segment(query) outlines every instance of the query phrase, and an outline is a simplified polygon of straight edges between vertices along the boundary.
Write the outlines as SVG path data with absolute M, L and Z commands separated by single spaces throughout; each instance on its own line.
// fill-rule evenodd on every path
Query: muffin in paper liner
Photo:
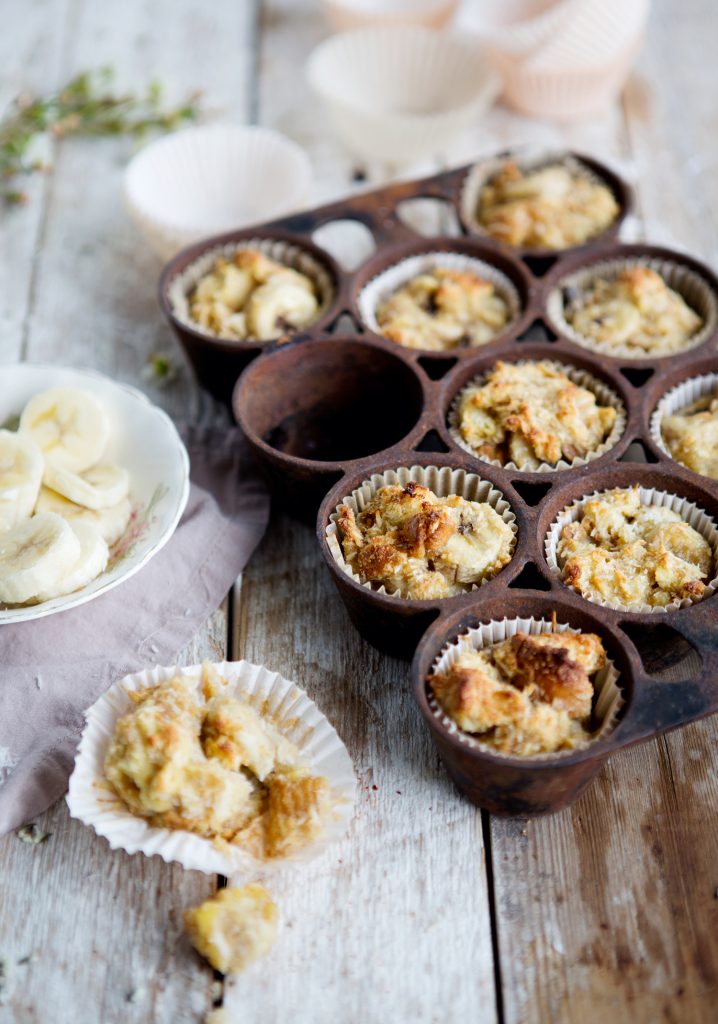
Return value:
M 583 177 L 595 184 L 600 184 L 610 188 L 608 182 L 586 165 L 565 150 L 539 149 L 528 147 L 517 149 L 506 154 L 477 162 L 468 171 L 462 182 L 459 195 L 459 212 L 464 224 L 474 233 L 490 239 L 493 238 L 478 220 L 478 210 L 481 191 L 491 178 L 509 162 L 514 161 L 522 171 L 534 171 L 553 164 L 559 164 L 567 169 L 574 175 Z M 588 241 L 593 241 L 605 233 L 605 228 Z M 530 253 L 530 247 L 517 247 L 524 248 Z M 560 253 L 563 249 L 556 249 L 555 253 Z
M 697 505 L 687 499 L 665 491 L 639 486 L 639 493 L 642 504 L 670 507 L 694 528 L 709 544 L 713 552 L 713 572 L 718 574 L 718 530 L 712 518 Z M 545 539 L 545 554 L 549 570 L 562 579 L 562 569 L 558 563 L 557 547 L 564 527 L 580 519 L 585 502 L 611 492 L 610 488 L 595 491 L 575 501 L 561 512 L 551 525 Z M 659 614 L 673 611 L 703 601 L 718 588 L 718 575 L 714 575 L 699 598 L 686 598 L 661 606 L 642 605 L 636 606 L 627 606 L 584 595 L 577 588 L 569 587 L 591 604 L 634 614 Z
M 704 279 L 695 271 L 677 261 L 659 258 L 639 257 L 614 258 L 591 263 L 572 272 L 560 279 L 547 297 L 546 310 L 553 324 L 562 335 L 582 347 L 612 358 L 635 360 L 663 359 L 696 348 L 708 339 L 718 328 L 718 297 Z M 595 279 L 601 277 L 610 281 L 615 279 L 625 268 L 648 268 L 658 273 L 669 287 L 678 293 L 684 300 L 704 321 L 703 326 L 680 347 L 670 352 L 656 353 L 638 351 L 625 346 L 606 346 L 578 332 L 569 324 L 564 315 L 564 289 L 569 288 L 580 290 L 588 288 Z
M 251 337 L 244 339 L 227 338 L 202 326 L 192 318 L 189 306 L 189 296 L 200 280 L 211 271 L 216 261 L 222 258 L 231 260 L 237 252 L 250 249 L 259 251 L 265 256 L 310 278 L 314 282 L 317 292 L 318 308 L 312 323 L 324 314 L 334 299 L 336 288 L 332 274 L 314 255 L 300 245 L 278 239 L 257 237 L 222 244 L 205 251 L 172 279 L 167 290 L 167 297 L 173 313 L 182 324 L 201 334 L 240 346 L 244 344 L 268 344 L 271 339 L 259 339 Z
M 198 689 L 202 683 L 202 665 L 157 667 L 127 676 L 117 682 L 85 712 L 86 721 L 69 785 L 67 801 L 71 816 L 90 826 L 115 849 L 161 856 L 166 862 L 179 861 L 185 868 L 229 876 L 264 874 L 282 867 L 304 863 L 320 855 L 330 843 L 344 837 L 352 815 L 357 781 L 349 754 L 332 726 L 302 690 L 279 674 L 261 666 L 242 661 L 217 663 L 213 666 L 228 685 L 222 693 L 244 699 L 296 745 L 311 771 L 326 778 L 332 792 L 332 812 L 320 837 L 287 857 L 268 860 L 258 859 L 245 850 L 186 831 L 157 827 L 131 812 L 104 779 L 104 760 L 117 720 L 134 708 L 127 692 L 155 685 L 180 675 L 193 681 Z
M 400 595 L 387 591 L 384 584 L 379 585 L 371 581 L 362 581 L 346 561 L 342 550 L 337 522 L 340 505 L 348 504 L 356 513 L 363 510 L 374 497 L 379 489 L 386 485 L 399 484 L 403 487 L 411 480 L 427 487 L 440 497 L 456 494 L 468 500 L 488 503 L 512 529 L 513 535 L 511 557 L 516 546 L 517 528 L 514 513 L 502 493 L 489 482 L 481 479 L 478 475 L 450 467 L 422 466 L 415 465 L 373 474 L 350 494 L 344 497 L 331 514 L 325 535 L 330 552 L 340 569 L 355 582 L 369 590 L 404 600 Z M 466 588 L 466 592 L 476 590 L 495 577 L 503 566 L 486 575 L 481 581 Z M 444 601 L 452 598 L 438 598 L 430 600 Z
M 675 458 L 668 449 L 662 435 L 662 423 L 665 417 L 683 412 L 701 399 L 713 394 L 718 394 L 718 373 L 707 373 L 684 381 L 674 387 L 663 395 L 651 416 L 650 423 L 650 433 L 655 443 L 671 458 L 692 472 L 697 472 Z M 702 474 L 696 474 L 705 479 L 711 479 Z
M 502 467 L 510 471 L 551 473 L 577 467 L 596 459 L 615 446 L 624 433 L 627 417 L 625 405 L 617 394 L 610 387 L 588 372 L 572 365 L 555 360 L 518 360 L 514 365 L 524 365 L 535 362 L 542 362 L 565 374 L 572 382 L 593 392 L 601 405 L 614 407 L 617 412 L 616 420 L 610 432 L 602 444 L 584 456 L 577 457 L 570 461 L 561 459 L 555 464 L 540 461 L 533 457 L 518 464 L 511 460 L 506 463 L 480 455 L 462 436 L 459 427 L 459 406 L 466 391 L 470 388 L 480 386 L 485 382 L 488 371 L 484 371 L 465 384 L 452 401 L 447 420 L 450 434 L 457 445 L 473 457 L 489 464 Z
M 506 333 L 522 313 L 522 305 L 518 290 L 507 276 L 491 264 L 479 258 L 460 253 L 442 250 L 434 251 L 427 250 L 404 258 L 380 272 L 366 283 L 360 292 L 357 301 L 360 316 L 365 325 L 376 334 L 383 335 L 376 318 L 376 311 L 379 305 L 416 276 L 429 272 L 437 268 L 473 272 L 492 284 L 496 292 L 508 305 L 509 320 L 486 345 Z M 462 347 L 445 350 L 448 352 L 463 350 L 477 350 L 484 346 Z
M 501 642 L 520 632 L 536 635 L 553 632 L 567 632 L 577 635 L 582 632 L 565 623 L 557 623 L 554 630 L 552 622 L 545 619 L 536 619 L 532 617 L 492 620 L 461 634 L 445 646 L 437 656 L 432 667 L 432 673 L 447 671 L 463 651 L 470 649 L 476 650 Z M 594 683 L 595 699 L 593 717 L 599 724 L 598 729 L 591 734 L 586 746 L 606 737 L 615 728 L 624 699 L 619 683 L 619 674 L 612 660 L 607 657 L 605 666 L 595 676 Z M 497 750 L 490 744 L 482 741 L 479 734 L 472 734 L 465 731 L 444 711 L 427 680 L 427 699 L 433 715 L 444 729 L 466 746 L 501 759 L 519 760 L 529 762 L 551 760 L 569 755 L 585 746 L 562 751 L 528 755 L 507 754 Z

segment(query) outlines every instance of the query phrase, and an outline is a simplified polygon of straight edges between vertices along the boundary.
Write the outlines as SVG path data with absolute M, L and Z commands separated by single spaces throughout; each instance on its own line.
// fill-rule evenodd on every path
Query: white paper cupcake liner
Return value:
M 459 196 L 459 207 L 462 220 L 476 234 L 492 237 L 478 220 L 480 193 L 489 180 L 509 162 L 515 162 L 522 172 L 532 171 L 554 164 L 559 164 L 565 167 L 574 175 L 583 177 L 594 183 L 608 186 L 607 182 L 587 166 L 564 150 L 542 149 L 527 147 L 514 150 L 508 154 L 479 161 L 468 171 L 462 183 Z
M 364 582 L 353 570 L 346 561 L 342 550 L 337 522 L 340 505 L 348 505 L 356 513 L 361 512 L 375 496 L 378 490 L 387 485 L 399 484 L 404 488 L 409 481 L 414 481 L 427 487 L 440 497 L 456 494 L 467 500 L 488 503 L 512 529 L 513 539 L 511 550 L 512 557 L 516 545 L 517 529 L 515 515 L 502 493 L 489 482 L 481 479 L 478 475 L 450 467 L 422 466 L 415 465 L 374 474 L 340 502 L 332 513 L 326 531 L 327 544 L 334 560 L 343 572 L 354 581 L 369 590 L 402 599 L 399 595 L 387 591 L 384 585 L 369 581 Z M 478 589 L 497 574 L 488 575 L 479 583 L 467 587 L 467 592 Z
M 553 632 L 567 632 L 578 636 L 581 631 L 563 623 L 556 623 L 555 631 L 551 621 L 530 617 L 489 621 L 460 635 L 440 652 L 432 668 L 432 673 L 447 672 L 465 650 L 475 650 L 504 641 L 519 632 L 537 635 Z M 608 735 L 615 727 L 624 699 L 619 683 L 619 674 L 613 662 L 607 657 L 605 666 L 596 675 L 593 682 L 595 695 L 594 716 L 600 725 L 587 742 L 587 746 Z M 427 698 L 434 717 L 444 729 L 466 746 L 498 757 L 531 761 L 547 761 L 567 756 L 584 747 L 571 750 L 523 756 L 499 752 L 489 743 L 482 741 L 479 735 L 467 733 L 443 710 L 431 688 L 427 682 Z
M 652 415 L 650 422 L 650 432 L 655 443 L 671 458 L 675 458 L 668 449 L 662 436 L 662 422 L 668 416 L 684 412 L 691 406 L 710 395 L 718 394 L 718 373 L 708 373 L 684 381 L 670 390 L 662 397 Z
M 197 323 L 190 314 L 189 296 L 202 277 L 210 273 L 216 261 L 223 258 L 231 260 L 238 251 L 257 250 L 267 257 L 308 277 L 314 282 L 317 291 L 318 305 L 315 321 L 325 313 L 335 296 L 335 285 L 332 276 L 326 267 L 308 251 L 301 246 L 282 240 L 257 237 L 220 245 L 206 251 L 173 278 L 168 288 L 167 295 L 174 314 L 180 322 L 192 329 L 213 338 L 222 338 L 223 336 Z M 246 339 L 222 339 L 234 342 L 240 346 L 247 342 L 256 344 L 259 340 L 251 337 Z M 261 343 L 265 343 L 270 339 L 263 339 Z
M 670 260 L 648 257 L 633 257 L 624 259 L 618 258 L 596 262 L 581 268 L 561 279 L 549 294 L 546 304 L 547 313 L 559 332 L 570 340 L 584 348 L 612 357 L 632 360 L 665 358 L 695 348 L 707 340 L 718 328 L 718 297 L 703 278 L 689 267 Z M 642 352 L 627 346 L 614 346 L 604 345 L 576 331 L 565 318 L 563 290 L 567 288 L 587 289 L 599 276 L 613 282 L 624 269 L 637 267 L 651 269 L 658 273 L 669 287 L 678 293 L 685 301 L 704 320 L 704 325 L 680 347 L 660 353 Z
M 541 360 L 557 370 L 564 373 L 574 383 L 594 393 L 601 406 L 610 406 L 616 409 L 617 415 L 613 427 L 602 444 L 585 456 L 577 457 L 570 461 L 563 459 L 554 464 L 542 462 L 535 458 L 530 458 L 518 464 L 512 460 L 506 463 L 480 455 L 462 436 L 459 429 L 459 407 L 464 394 L 468 389 L 482 385 L 486 381 L 487 370 L 480 374 L 467 383 L 455 397 L 451 405 L 448 418 L 449 431 L 455 443 L 473 457 L 493 465 L 502 467 L 511 471 L 527 471 L 548 473 L 571 469 L 597 459 L 617 444 L 625 429 L 627 415 L 625 406 L 617 394 L 600 380 L 588 372 L 572 365 L 552 360 Z M 539 360 L 520 360 L 515 365 L 525 365 Z
M 505 0 L 485 0 L 480 4 L 466 5 L 467 10 L 462 12 L 462 22 L 493 49 L 520 58 L 526 58 L 543 46 L 547 41 L 563 31 L 565 26 L 575 18 L 576 12 L 593 0 L 556 0 L 545 9 L 537 9 L 536 3 L 529 0 L 514 0 L 508 5 Z
M 676 512 L 708 542 L 713 552 L 713 573 L 718 572 L 718 530 L 712 518 L 693 502 L 672 493 L 651 488 L 638 487 L 642 504 L 667 507 Z M 545 553 L 548 566 L 551 572 L 562 578 L 562 569 L 558 562 L 557 548 L 564 527 L 579 520 L 586 502 L 606 493 L 610 493 L 610 489 L 593 492 L 577 500 L 563 510 L 550 527 L 545 540 Z M 584 595 L 576 588 L 571 588 L 591 604 L 635 614 L 659 614 L 673 611 L 704 600 L 718 588 L 718 577 L 714 575 L 701 596 L 695 599 L 685 598 L 659 607 L 643 604 L 636 606 L 627 606 Z
M 244 874 L 255 876 L 292 864 L 304 863 L 320 855 L 330 843 L 343 837 L 351 819 L 357 783 L 349 753 L 332 726 L 302 690 L 279 674 L 261 666 L 241 661 L 217 663 L 217 673 L 228 682 L 225 694 L 246 700 L 296 745 L 311 771 L 328 779 L 334 800 L 333 811 L 320 838 L 287 857 L 269 861 L 258 859 L 245 850 L 188 832 L 152 826 L 145 820 L 129 811 L 104 780 L 104 759 L 118 719 L 134 708 L 127 692 L 155 685 L 181 674 L 201 687 L 202 665 L 157 667 L 127 676 L 115 683 L 86 713 L 86 721 L 69 786 L 67 801 L 71 815 L 91 827 L 115 849 L 161 856 L 166 862 L 177 861 L 186 868 L 225 876 Z
M 335 31 L 347 31 L 359 28 L 390 25 L 418 25 L 438 29 L 442 28 L 452 16 L 458 4 L 458 0 L 406 0 L 399 2 L 386 3 L 381 0 L 322 0 L 322 6 Z
M 403 259 L 382 271 L 366 283 L 359 294 L 357 302 L 361 319 L 370 330 L 380 335 L 382 331 L 376 319 L 376 311 L 379 305 L 415 277 L 421 274 L 428 273 L 437 268 L 471 272 L 490 282 L 499 296 L 507 303 L 510 321 L 496 333 L 495 337 L 505 334 L 522 312 L 520 296 L 513 282 L 494 266 L 478 258 L 459 253 L 438 250 L 423 252 Z

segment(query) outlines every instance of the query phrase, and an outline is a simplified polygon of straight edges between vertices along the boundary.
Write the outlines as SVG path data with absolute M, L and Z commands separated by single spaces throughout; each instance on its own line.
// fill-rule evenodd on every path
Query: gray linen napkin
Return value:
M 268 521 L 269 498 L 249 459 L 247 446 L 238 429 L 222 431 L 193 431 L 186 439 L 191 461 L 192 485 L 187 509 L 172 539 L 141 571 L 109 593 L 81 607 L 38 620 L 0 627 L 0 834 L 22 824 L 50 806 L 66 790 L 84 720 L 83 713 L 114 681 L 126 674 L 157 664 L 169 664 L 224 598 L 261 539 Z

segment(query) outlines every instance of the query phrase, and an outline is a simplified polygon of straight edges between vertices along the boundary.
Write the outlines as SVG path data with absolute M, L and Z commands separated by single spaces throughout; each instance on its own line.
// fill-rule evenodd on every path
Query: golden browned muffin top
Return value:
M 429 599 L 448 597 L 462 592 L 494 574 L 510 560 L 514 537 L 512 529 L 488 503 L 465 500 L 457 495 L 439 497 L 428 488 L 410 480 L 405 486 L 391 485 L 381 488 L 363 510 L 357 513 L 348 505 L 340 506 L 337 522 L 342 550 L 347 563 L 363 582 L 383 584 L 389 592 L 406 598 Z
M 704 537 L 671 508 L 642 503 L 638 487 L 608 491 L 586 502 L 580 519 L 564 527 L 556 550 L 564 581 L 588 598 L 626 607 L 650 606 L 661 607 L 678 600 L 700 598 L 713 571 L 713 552 Z
M 319 303 L 315 285 L 311 278 L 266 256 L 258 250 L 239 249 L 232 259 L 219 258 L 209 272 L 200 279 L 188 299 L 191 319 L 208 333 L 231 340 L 270 340 L 290 331 L 306 326 L 315 319 L 319 311 Z
M 664 417 L 660 425 L 662 436 L 667 449 L 672 457 L 697 473 L 718 480 L 718 394 L 714 391 L 674 414 Z
M 470 271 L 436 267 L 412 278 L 379 304 L 376 311 L 376 318 L 379 329 L 384 336 L 407 348 L 441 351 L 462 347 L 478 347 L 492 340 L 509 322 L 510 314 L 507 302 L 496 291 L 493 284 Z
M 691 339 L 703 325 L 703 320 L 686 302 L 680 294 L 669 287 L 660 274 L 646 266 L 625 267 L 614 279 L 597 277 L 584 289 L 577 289 L 575 294 L 567 289 L 569 293 L 564 312 L 566 320 L 576 332 L 607 351 L 615 350 L 626 351 L 636 355 L 667 354 L 689 347 Z
M 480 456 L 506 464 L 511 460 L 520 468 L 534 469 L 542 463 L 554 464 L 563 459 L 568 461 L 585 456 L 599 447 L 610 433 L 617 416 L 615 407 L 599 405 L 593 392 L 575 383 L 564 373 L 549 362 L 505 363 L 500 361 L 486 374 L 485 381 L 464 391 L 458 407 L 457 428 L 463 440 Z
M 502 753 L 524 756 L 570 749 L 584 745 L 590 737 L 588 729 L 594 693 L 593 679 L 606 663 L 605 652 L 599 636 L 586 633 L 576 634 L 555 631 L 535 635 L 519 632 L 508 639 L 479 649 L 464 649 L 446 671 L 433 674 L 429 682 L 443 710 L 462 730 L 478 735 L 481 740 Z
M 489 235 L 510 245 L 531 248 L 561 249 L 588 241 L 609 227 L 619 214 L 619 207 L 610 189 L 590 176 L 558 163 L 548 165 L 532 170 L 522 171 L 515 162 L 507 162 L 481 189 L 477 214 L 478 221 Z

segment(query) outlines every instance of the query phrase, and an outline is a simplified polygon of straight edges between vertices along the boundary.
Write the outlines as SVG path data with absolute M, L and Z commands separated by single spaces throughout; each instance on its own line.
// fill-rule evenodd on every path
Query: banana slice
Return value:
M 11 604 L 24 603 L 48 588 L 54 588 L 80 557 L 81 543 L 69 524 L 57 514 L 47 512 L 23 521 L 0 535 L 0 601 Z
M 129 474 L 124 468 L 110 463 L 99 463 L 79 474 L 52 462 L 46 462 L 43 478 L 44 485 L 76 504 L 95 510 L 116 506 L 127 495 L 129 490 Z
M 65 388 L 52 388 L 36 395 L 28 402 L 21 415 L 19 429 L 21 434 L 31 437 L 38 445 L 46 459 L 56 465 L 78 473 L 82 472 L 99 461 L 107 444 L 110 431 L 110 423 L 106 412 L 92 394 L 81 389 Z
M 318 307 L 316 298 L 306 286 L 293 280 L 289 275 L 279 273 L 255 290 L 249 299 L 246 309 L 246 321 L 249 334 L 257 339 L 266 340 L 279 336 L 290 327 L 301 327 L 308 323 L 315 317 Z
M 37 594 L 37 598 L 42 601 L 69 594 L 88 584 L 105 570 L 109 555 L 108 546 L 95 526 L 78 520 L 72 528 L 79 543 L 80 551 L 79 556 L 66 572 L 51 586 Z
M 98 510 L 93 510 L 74 503 L 50 489 L 42 486 L 35 507 L 35 512 L 54 512 L 66 519 L 73 527 L 80 521 L 95 526 L 107 544 L 111 546 L 123 535 L 128 525 L 132 510 L 129 498 L 123 498 L 117 505 Z
M 43 457 L 38 447 L 32 439 L 7 430 L 0 430 L 0 531 L 11 528 L 31 515 L 39 492 L 43 469 Z

